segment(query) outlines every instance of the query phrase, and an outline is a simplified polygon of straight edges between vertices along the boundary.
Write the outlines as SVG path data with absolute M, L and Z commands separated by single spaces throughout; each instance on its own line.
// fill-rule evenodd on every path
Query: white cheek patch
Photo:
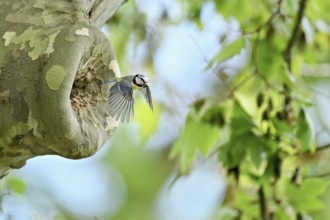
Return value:
M 139 77 L 135 77 L 135 84 L 138 86 L 142 86 L 144 84 L 143 80 Z
M 143 80 L 142 79 L 138 77 L 136 80 L 137 84 L 139 85 L 143 85 Z

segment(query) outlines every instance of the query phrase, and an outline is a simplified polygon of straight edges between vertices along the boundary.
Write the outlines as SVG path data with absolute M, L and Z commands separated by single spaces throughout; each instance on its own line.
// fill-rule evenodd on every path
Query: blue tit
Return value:
M 129 122 L 130 118 L 134 117 L 134 105 L 133 90 L 138 90 L 142 92 L 152 111 L 153 110 L 153 106 L 151 92 L 149 86 L 147 77 L 138 73 L 137 75 L 132 75 L 118 78 L 114 81 L 109 90 L 109 96 L 108 100 L 109 104 L 109 114 L 117 120 L 121 119 L 122 122 Z

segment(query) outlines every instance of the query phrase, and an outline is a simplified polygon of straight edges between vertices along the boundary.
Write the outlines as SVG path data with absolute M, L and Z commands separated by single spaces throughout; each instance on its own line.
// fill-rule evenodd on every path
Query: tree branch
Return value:
M 284 52 L 284 58 L 288 65 L 289 70 L 291 71 L 291 57 L 292 49 L 297 37 L 301 23 L 304 13 L 306 6 L 306 4 L 307 0 L 300 0 L 299 7 L 295 24 L 289 40 L 287 44 L 286 48 Z
M 120 75 L 115 53 L 107 37 L 97 28 L 91 25 L 91 21 L 100 27 L 110 16 L 106 3 L 110 5 L 113 13 L 124 0 L 85 0 L 81 1 L 61 0 L 54 1 L 50 0 L 31 0 L 27 1 L 13 0 L 9 3 L 5 1 L 0 1 L 0 73 L 0 177 L 4 176 L 10 168 L 21 168 L 29 158 L 41 155 L 54 154 L 68 158 L 77 159 L 91 156 L 100 149 L 116 130 L 118 122 L 109 116 L 107 105 L 108 86 L 99 82 L 113 80 L 116 75 Z
M 90 9 L 88 13 L 89 18 L 91 22 L 91 24 L 99 28 L 102 28 L 106 22 L 110 19 L 123 3 L 124 3 L 128 0 L 94 0 L 94 3 Z

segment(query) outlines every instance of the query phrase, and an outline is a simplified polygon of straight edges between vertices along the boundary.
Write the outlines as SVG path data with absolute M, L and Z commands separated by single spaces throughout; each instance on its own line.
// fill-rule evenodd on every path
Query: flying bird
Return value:
M 153 111 L 152 97 L 147 77 L 141 74 L 132 75 L 121 77 L 111 82 L 112 84 L 109 90 L 109 96 L 108 100 L 109 106 L 109 112 L 112 117 L 116 118 L 116 120 L 121 120 L 121 122 L 129 122 L 130 118 L 134 117 L 134 104 L 133 91 L 138 90 L 143 93 L 144 96 L 149 105 L 150 109 Z

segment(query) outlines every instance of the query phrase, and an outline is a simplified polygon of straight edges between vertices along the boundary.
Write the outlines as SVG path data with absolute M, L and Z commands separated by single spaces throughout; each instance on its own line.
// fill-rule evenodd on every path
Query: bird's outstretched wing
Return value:
M 153 105 L 151 92 L 149 86 L 144 86 L 146 87 L 143 87 L 139 89 L 143 94 L 150 107 L 150 108 L 153 112 Z
M 109 91 L 109 100 L 108 98 L 109 106 L 109 110 L 110 114 L 112 117 L 116 117 L 117 120 L 121 119 L 122 122 L 129 122 L 130 118 L 133 117 L 134 113 L 134 104 L 133 93 L 133 89 L 130 83 L 124 82 L 117 82 L 113 85 L 112 85 Z

